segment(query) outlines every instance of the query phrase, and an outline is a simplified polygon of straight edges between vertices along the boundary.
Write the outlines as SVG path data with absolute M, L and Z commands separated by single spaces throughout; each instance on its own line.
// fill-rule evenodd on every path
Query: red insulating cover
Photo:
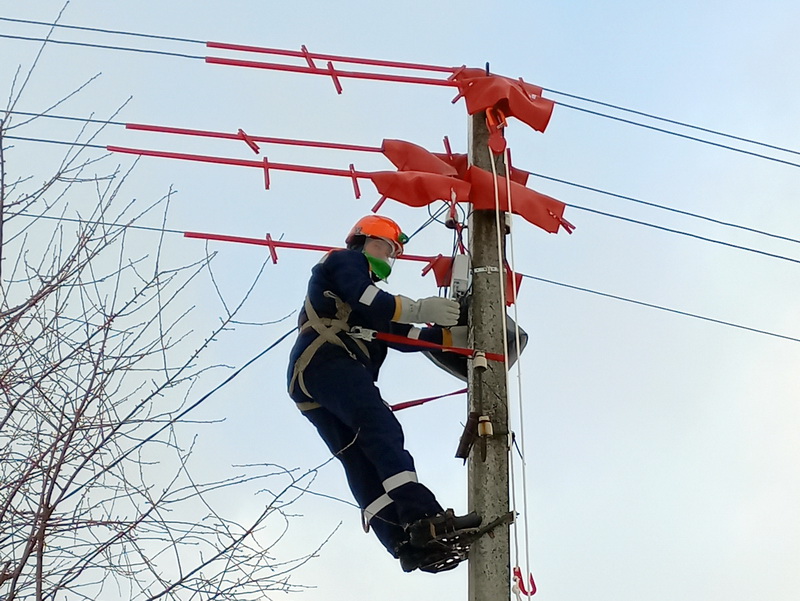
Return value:
M 409 142 L 400 140 L 384 139 L 381 148 L 382 153 L 401 171 L 419 171 L 449 176 L 454 176 L 458 175 L 457 169 L 422 147 Z
M 467 154 L 454 154 L 448 155 L 445 153 L 434 153 L 436 157 L 452 165 L 457 171 L 458 177 L 462 179 L 466 177 L 468 166 Z M 511 170 L 511 180 L 523 186 L 527 184 L 530 172 L 517 168 L 512 165 Z
M 449 287 L 451 282 L 452 273 L 453 257 L 447 257 L 440 255 L 434 258 L 430 264 L 430 268 L 434 273 L 436 283 L 438 287 Z M 515 302 L 514 285 L 514 280 L 516 280 L 516 291 L 518 292 L 522 283 L 523 278 L 522 274 L 512 272 L 506 264 L 505 272 L 506 274 L 506 292 L 505 290 L 506 305 L 510 306 Z M 423 270 L 424 275 L 427 270 Z
M 506 291 L 505 298 L 507 306 L 511 306 L 516 301 L 515 290 L 518 294 L 523 278 L 523 274 L 512 272 L 506 265 Z M 516 280 L 516 287 L 514 284 L 514 280 Z M 513 274 L 513 280 L 511 279 Z M 512 203 L 513 205 L 513 198 Z
M 445 153 L 434 153 L 436 157 L 455 168 L 457 177 L 464 180 L 468 167 L 468 159 L 466 154 L 456 153 L 449 155 Z
M 438 287 L 449 287 L 451 283 L 453 259 L 452 257 L 445 257 L 440 255 L 433 260 L 431 266 L 434 273 L 435 279 Z
M 511 185 L 512 203 L 512 213 L 519 215 L 526 220 L 550 233 L 557 233 L 560 225 L 560 219 L 563 215 L 565 204 L 551 197 L 541 194 L 512 181 Z M 473 166 L 468 169 L 467 180 L 472 184 L 468 198 L 476 210 L 496 210 L 494 177 L 491 173 Z M 498 176 L 499 211 L 508 211 L 507 179 Z
M 423 207 L 437 200 L 451 200 L 451 190 L 456 191 L 456 202 L 468 202 L 470 198 L 470 184 L 464 181 L 443 175 L 413 171 L 385 172 L 374 172 L 367 174 L 381 195 L 413 207 Z
M 542 91 L 540 87 L 503 77 L 494 75 L 478 77 L 464 78 L 463 71 L 454 77 L 458 83 L 459 92 L 465 97 L 468 113 L 473 114 L 491 107 L 499 109 L 507 116 L 513 116 L 525 123 L 537 131 L 543 132 L 546 128 L 552 114 L 554 102 L 541 96 Z

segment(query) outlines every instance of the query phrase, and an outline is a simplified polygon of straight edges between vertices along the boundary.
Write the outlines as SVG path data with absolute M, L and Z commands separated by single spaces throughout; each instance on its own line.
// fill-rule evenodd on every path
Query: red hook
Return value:
M 513 580 L 515 585 L 523 595 L 529 596 L 529 597 L 535 594 L 537 590 L 532 574 L 529 574 L 529 579 L 530 589 L 526 590 L 522 575 L 521 568 L 517 566 L 513 568 Z
M 503 136 L 502 131 L 507 125 L 505 114 L 498 107 L 491 107 L 486 109 L 486 124 L 490 133 L 489 140 L 489 146 L 494 154 L 499 154 L 505 151 L 506 147 L 506 141 Z

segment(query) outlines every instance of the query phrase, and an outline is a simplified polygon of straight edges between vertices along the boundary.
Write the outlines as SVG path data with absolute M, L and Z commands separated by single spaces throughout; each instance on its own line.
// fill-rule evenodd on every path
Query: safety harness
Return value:
M 324 291 L 324 296 L 334 300 L 336 307 L 336 313 L 334 318 L 320 317 L 307 295 L 304 302 L 306 321 L 300 325 L 300 334 L 312 329 L 316 332 L 317 336 L 306 348 L 295 363 L 289 389 L 293 391 L 295 383 L 299 385 L 302 392 L 309 398 L 313 398 L 305 384 L 303 374 L 318 350 L 327 342 L 341 347 L 349 354 L 352 359 L 359 360 L 338 334 L 350 331 L 348 320 L 353 308 L 349 304 L 341 300 L 337 295 L 330 291 Z M 307 411 L 321 406 L 315 402 L 301 402 L 296 404 L 301 411 Z M 354 342 L 365 356 L 369 358 L 369 352 L 365 344 L 361 340 L 353 338 Z

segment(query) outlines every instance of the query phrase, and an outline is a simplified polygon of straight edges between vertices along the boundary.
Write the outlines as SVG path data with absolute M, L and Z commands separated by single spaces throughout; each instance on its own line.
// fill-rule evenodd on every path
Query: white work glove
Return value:
M 468 344 L 468 326 L 464 325 L 465 326 L 454 326 L 449 329 L 451 334 L 452 346 L 458 348 L 467 348 Z
M 458 302 L 440 297 L 431 297 L 420 299 L 416 301 L 401 295 L 397 295 L 401 305 L 400 316 L 395 320 L 400 323 L 426 323 L 430 322 L 444 326 L 451 326 L 456 324 L 459 318 L 460 310 Z

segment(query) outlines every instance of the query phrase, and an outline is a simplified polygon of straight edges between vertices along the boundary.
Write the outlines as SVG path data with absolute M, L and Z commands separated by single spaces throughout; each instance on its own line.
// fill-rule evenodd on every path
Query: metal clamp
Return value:
M 377 331 L 375 330 L 364 328 L 360 326 L 352 326 L 347 333 L 350 337 L 367 341 L 371 341 L 377 339 Z
M 477 267 L 473 268 L 473 274 L 480 273 L 499 273 L 500 269 L 496 266 L 487 266 L 483 267 Z

